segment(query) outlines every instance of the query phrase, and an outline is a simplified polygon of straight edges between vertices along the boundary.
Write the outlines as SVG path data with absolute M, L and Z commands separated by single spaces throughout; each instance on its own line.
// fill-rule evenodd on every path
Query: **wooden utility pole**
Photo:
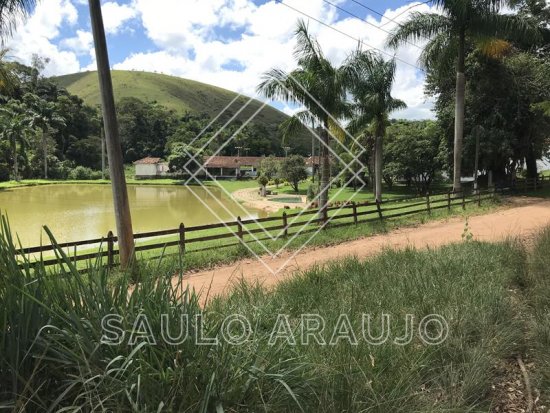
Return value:
M 134 245 L 132 225 L 127 190 L 124 172 L 122 152 L 119 135 L 110 69 L 105 33 L 101 9 L 100 0 L 89 0 L 90 15 L 96 55 L 100 91 L 106 144 L 113 198 L 121 268 L 126 268 L 134 256 Z

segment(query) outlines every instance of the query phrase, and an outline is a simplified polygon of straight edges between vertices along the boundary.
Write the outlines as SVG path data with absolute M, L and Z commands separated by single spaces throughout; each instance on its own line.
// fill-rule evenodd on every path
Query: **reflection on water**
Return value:
M 110 185 L 75 185 L 67 184 L 19 188 L 0 192 L 0 208 L 3 213 L 7 212 L 13 232 L 17 232 L 24 246 L 37 245 L 41 242 L 41 225 L 48 225 L 60 243 L 104 236 L 110 230 L 115 231 L 115 227 L 111 189 Z M 204 188 L 198 187 L 168 186 L 129 186 L 128 190 L 133 222 L 134 232 L 142 232 L 175 228 L 182 222 L 187 226 L 200 225 L 234 220 L 237 216 L 246 217 L 264 217 L 265 213 L 240 206 L 217 187 L 209 187 L 210 195 Z M 210 208 L 205 207 L 201 201 L 205 202 Z

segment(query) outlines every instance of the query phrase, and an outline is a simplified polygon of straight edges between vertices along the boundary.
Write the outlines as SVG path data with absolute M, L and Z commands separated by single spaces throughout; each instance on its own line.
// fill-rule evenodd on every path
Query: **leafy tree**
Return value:
M 402 178 L 406 180 L 408 185 L 414 184 L 418 192 L 428 191 L 436 175 L 444 170 L 446 164 L 447 152 L 445 135 L 437 123 L 433 121 L 395 121 L 388 127 L 385 157 L 384 177 L 387 183 L 391 185 L 396 179 Z
M 453 188 L 458 191 L 461 187 L 461 174 L 464 127 L 465 89 L 466 82 L 465 73 L 465 64 L 468 42 L 473 43 L 488 54 L 501 55 L 510 45 L 501 38 L 540 38 L 540 32 L 527 20 L 515 15 L 498 13 L 505 2 L 501 0 L 433 0 L 432 4 L 441 8 L 442 14 L 434 13 L 413 13 L 408 21 L 399 25 L 387 41 L 390 46 L 396 47 L 410 40 L 430 39 L 423 52 L 420 61 L 423 66 L 440 75 L 445 76 L 456 62 L 455 113 L 453 179 Z
M 257 180 L 261 187 L 262 196 L 265 197 L 266 193 L 266 187 L 269 182 L 269 178 L 266 175 L 262 174 L 257 178 Z
M 533 177 L 537 175 L 536 161 L 548 153 L 550 138 L 550 120 L 541 109 L 546 101 L 550 100 L 550 65 L 547 57 L 538 57 L 532 53 L 516 52 L 500 59 L 489 58 L 474 50 L 467 58 L 467 77 L 473 80 L 467 81 L 467 90 L 465 126 L 464 159 L 463 166 L 468 173 L 473 173 L 475 156 L 475 143 L 478 136 L 480 141 L 480 159 L 479 167 L 496 180 L 501 181 L 513 177 L 517 170 L 526 164 L 528 177 Z M 452 136 L 453 88 L 451 79 L 428 77 L 428 88 L 436 97 L 436 110 L 440 124 L 448 137 Z
M 49 153 L 48 146 L 48 137 L 52 130 L 65 126 L 65 119 L 57 113 L 57 107 L 53 102 L 49 102 L 32 94 L 27 94 L 22 98 L 31 111 L 30 114 L 30 126 L 39 130 L 41 134 L 41 143 L 43 155 L 44 178 L 48 180 L 48 159 Z
M 7 54 L 10 50 L 6 48 L 0 48 L 0 95 L 10 96 L 14 91 L 19 80 L 14 72 L 13 67 L 13 63 L 6 61 Z
M 187 174 L 195 172 L 202 166 L 200 160 L 202 155 L 199 154 L 199 150 L 195 148 L 182 143 L 177 143 L 172 146 L 172 150 L 170 156 L 168 157 L 169 167 L 170 171 L 174 173 Z
M 353 76 L 361 62 L 361 52 L 352 53 L 342 66 L 336 68 L 323 53 L 318 41 L 310 33 L 305 21 L 299 20 L 295 33 L 297 43 L 294 53 L 298 64 L 298 68 L 288 73 L 280 69 L 273 69 L 264 74 L 263 79 L 257 89 L 261 93 L 268 98 L 292 102 L 306 108 L 296 114 L 287 121 L 286 125 L 282 125 L 286 135 L 291 135 L 306 125 L 316 124 L 321 126 L 320 135 L 322 141 L 320 154 L 321 163 L 320 215 L 323 215 L 327 206 L 330 169 L 329 160 L 329 130 L 335 136 L 342 136 L 343 132 L 335 120 L 348 116 L 350 112 L 350 107 L 346 99 L 346 93 L 353 81 Z
M 299 191 L 299 185 L 300 181 L 307 179 L 307 173 L 306 166 L 304 158 L 298 155 L 292 155 L 284 159 L 282 164 L 281 171 L 283 178 L 287 180 L 291 185 L 296 193 Z
M 259 171 L 262 175 L 266 176 L 269 181 L 279 176 L 281 167 L 281 162 L 273 156 L 270 156 L 265 158 L 260 162 Z
M 391 92 L 395 76 L 396 67 L 395 60 L 386 61 L 379 55 L 374 53 L 370 54 L 363 53 L 359 58 L 364 62 L 362 66 L 363 70 L 357 72 L 356 80 L 352 89 L 355 100 L 354 110 L 355 116 L 350 125 L 350 130 L 360 132 L 370 128 L 375 137 L 375 192 L 376 200 L 382 201 L 383 150 L 383 144 L 390 113 L 396 110 L 405 108 L 406 104 L 402 101 L 391 96 Z
M 19 155 L 25 156 L 25 150 L 28 145 L 28 139 L 33 130 L 30 125 L 30 120 L 26 112 L 25 106 L 15 101 L 12 101 L 3 107 L 0 107 L 0 114 L 1 118 L 0 125 L 0 139 L 4 139 L 10 144 L 13 163 L 13 174 L 14 180 L 18 181 L 20 177 L 19 172 Z
M 175 128 L 176 118 L 173 112 L 155 103 L 144 102 L 136 98 L 125 97 L 120 100 L 117 106 L 117 112 L 124 159 L 127 163 L 148 156 L 164 157 L 165 153 L 165 149 L 167 142 L 167 138 L 174 133 Z

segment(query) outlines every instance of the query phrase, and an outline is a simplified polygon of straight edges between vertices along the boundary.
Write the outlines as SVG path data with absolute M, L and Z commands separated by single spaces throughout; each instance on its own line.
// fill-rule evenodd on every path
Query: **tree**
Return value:
M 273 156 L 270 156 L 263 159 L 260 163 L 259 171 L 261 174 L 266 176 L 270 181 L 279 175 L 281 166 L 281 162 Z
M 261 187 L 261 193 L 264 198 L 266 195 L 266 186 L 269 182 L 269 180 L 267 176 L 263 174 L 259 176 L 257 180 Z
M 89 0 L 90 14 L 95 47 L 105 133 L 111 183 L 113 195 L 119 250 L 120 261 L 122 268 L 126 268 L 134 257 L 134 243 L 132 225 L 123 162 L 112 84 L 109 61 L 101 8 L 99 0 Z
M 389 114 L 396 110 L 406 108 L 406 104 L 402 101 L 391 96 L 391 92 L 395 76 L 396 67 L 395 60 L 386 61 L 379 55 L 375 53 L 368 54 L 364 53 L 359 57 L 364 63 L 361 70 L 357 72 L 352 90 L 355 101 L 353 108 L 355 115 L 349 126 L 350 130 L 356 132 L 362 132 L 370 128 L 375 137 L 375 147 L 374 151 L 375 159 L 375 195 L 377 202 L 382 200 L 383 152 L 383 142 L 389 120 Z
M 0 138 L 6 140 L 10 144 L 13 161 L 13 172 L 14 180 L 19 181 L 19 166 L 18 159 L 21 151 L 24 155 L 24 151 L 28 144 L 28 137 L 33 131 L 30 125 L 30 120 L 26 113 L 26 109 L 24 105 L 15 101 L 12 101 L 3 107 L 0 107 L 0 115 L 2 118 L 0 122 Z
M 283 178 L 287 180 L 291 185 L 296 193 L 299 191 L 299 185 L 300 181 L 307 179 L 307 173 L 306 166 L 304 158 L 298 155 L 292 155 L 284 159 L 282 164 L 281 171 Z
M 395 121 L 388 128 L 384 164 L 384 176 L 386 180 L 402 178 L 406 180 L 408 185 L 414 184 L 418 192 L 428 191 L 437 173 L 442 172 L 446 164 L 447 153 L 444 133 L 435 121 Z
M 59 128 L 65 125 L 65 119 L 57 113 L 56 106 L 53 102 L 49 102 L 33 94 L 27 94 L 22 98 L 31 110 L 30 117 L 31 117 L 30 126 L 39 130 L 41 134 L 41 143 L 43 155 L 44 178 L 48 180 L 48 136 L 53 129 Z
M 171 153 L 168 159 L 170 171 L 175 173 L 186 174 L 192 173 L 199 169 L 202 165 L 200 163 L 200 150 L 182 143 L 174 143 L 172 147 Z
M 539 31 L 526 20 L 518 16 L 498 13 L 505 2 L 501 0 L 433 0 L 432 4 L 441 8 L 442 14 L 430 13 L 413 13 L 408 21 L 398 26 L 387 41 L 390 46 L 395 47 L 411 40 L 430 39 L 421 56 L 420 61 L 423 66 L 444 76 L 456 62 L 456 80 L 455 93 L 453 185 L 455 191 L 460 190 L 461 182 L 462 152 L 464 132 L 465 82 L 465 60 L 469 40 L 489 54 L 498 55 L 509 47 L 509 43 L 499 40 L 504 37 L 515 38 L 539 38 Z
M 258 87 L 258 92 L 270 99 L 277 99 L 297 104 L 305 108 L 293 116 L 281 127 L 288 137 L 307 125 L 315 124 L 320 125 L 320 135 L 321 179 L 319 203 L 321 217 L 325 215 L 328 201 L 329 179 L 330 174 L 329 153 L 329 131 L 335 136 L 341 136 L 343 132 L 336 120 L 346 117 L 350 114 L 350 107 L 346 99 L 346 93 L 352 82 L 352 75 L 358 68 L 360 52 L 351 54 L 341 67 L 335 67 L 324 55 L 318 42 L 310 33 L 305 21 L 299 20 L 295 33 L 297 42 L 294 53 L 298 64 L 298 68 L 288 73 L 280 69 L 273 69 L 265 73 L 262 81 Z
M 13 70 L 13 65 L 9 62 L 6 61 L 7 54 L 10 49 L 4 48 L 0 48 L 0 95 L 6 95 L 8 96 L 12 94 L 15 88 L 18 83 L 18 79 Z

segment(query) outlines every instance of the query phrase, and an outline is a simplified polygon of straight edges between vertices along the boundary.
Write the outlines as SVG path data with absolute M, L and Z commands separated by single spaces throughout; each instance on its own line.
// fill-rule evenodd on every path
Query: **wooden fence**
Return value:
M 488 190 L 467 193 L 466 191 L 429 194 L 423 196 L 407 197 L 379 202 L 347 202 L 342 205 L 327 208 L 322 215 L 318 209 L 307 210 L 297 213 L 283 213 L 282 216 L 243 220 L 239 216 L 235 221 L 197 226 L 186 226 L 182 222 L 178 228 L 134 234 L 136 253 L 176 247 L 180 253 L 193 253 L 257 242 L 273 240 L 319 231 L 319 229 L 332 228 L 394 218 L 442 209 L 450 210 L 454 206 L 461 206 L 464 210 L 467 204 L 476 203 L 479 207 L 483 200 L 491 198 L 498 192 L 502 193 L 535 190 L 542 188 L 549 179 L 517 181 L 513 186 L 506 187 L 501 186 Z M 107 266 L 113 266 L 118 252 L 116 247 L 117 238 L 110 230 L 106 237 L 79 241 L 18 249 L 18 255 L 48 255 L 59 249 L 65 249 L 73 262 L 102 258 Z M 41 261 L 47 266 L 58 264 L 59 260 L 55 258 L 45 258 Z M 215 243 L 226 239 L 232 242 L 223 244 Z

